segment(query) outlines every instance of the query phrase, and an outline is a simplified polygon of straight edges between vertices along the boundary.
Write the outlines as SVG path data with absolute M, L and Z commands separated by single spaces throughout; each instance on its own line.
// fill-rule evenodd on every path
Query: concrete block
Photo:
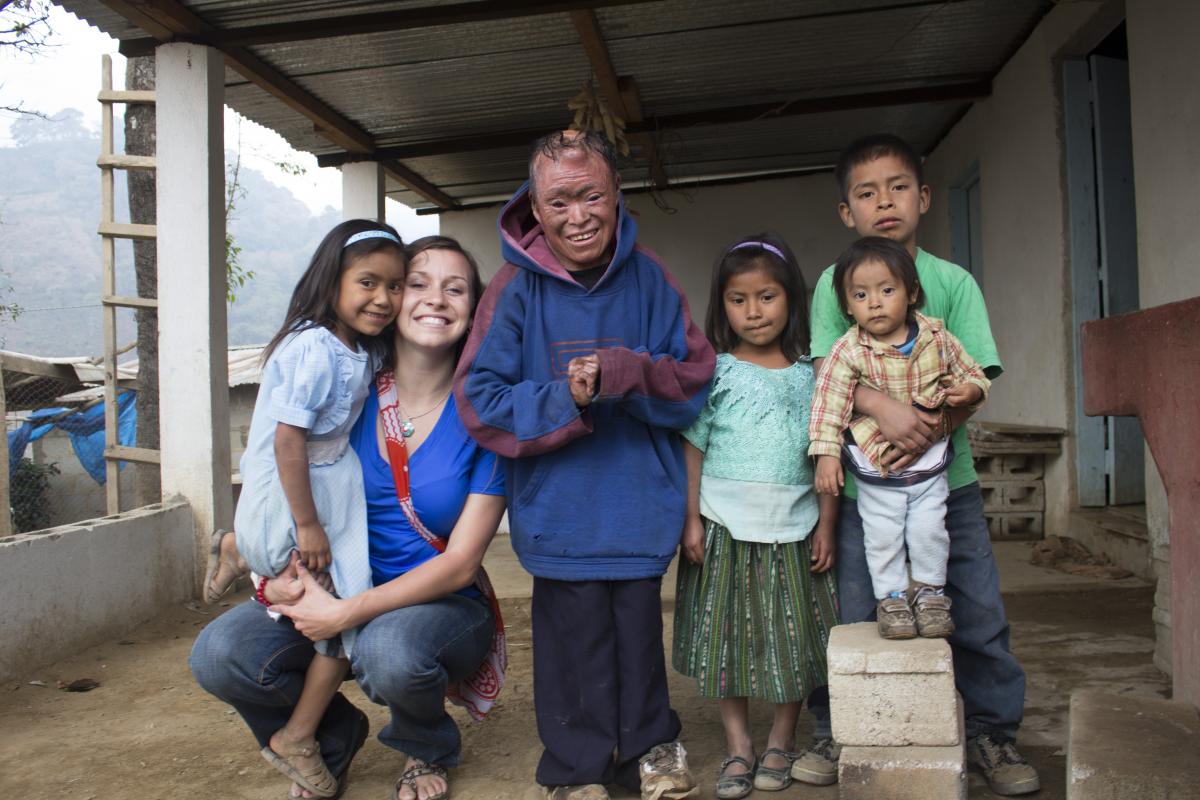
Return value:
M 1067 800 L 1169 800 L 1200 797 L 1200 716 L 1190 703 L 1115 695 L 1093 690 L 1080 690 L 1072 693 L 1068 725 L 1067 782 Z
M 1042 478 L 1044 474 L 1044 455 L 1032 453 L 1009 453 L 1005 454 L 974 455 L 974 466 L 980 480 L 1028 480 Z
M 1007 541 L 1036 540 L 1044 538 L 1044 512 L 990 512 L 985 514 L 991 540 L 996 541 Z
M 951 746 L 961 742 L 956 716 L 956 697 L 950 648 L 944 640 L 921 638 L 903 641 L 882 640 L 874 622 L 837 626 L 832 630 L 828 647 L 829 680 L 834 738 L 843 745 L 860 747 Z
M 955 695 L 955 710 L 958 744 L 952 746 L 844 747 L 839 760 L 839 800 L 966 800 L 965 738 L 964 719 L 961 697 Z
M 985 512 L 1008 512 L 1045 511 L 1045 498 L 1044 481 L 1038 480 L 1008 480 L 980 481 L 980 487 Z

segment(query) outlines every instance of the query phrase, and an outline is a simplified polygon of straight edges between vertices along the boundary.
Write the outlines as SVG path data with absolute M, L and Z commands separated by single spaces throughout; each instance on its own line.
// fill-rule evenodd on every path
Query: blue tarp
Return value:
M 104 402 L 72 414 L 68 408 L 47 408 L 34 411 L 21 427 L 8 433 L 10 474 L 14 473 L 28 444 L 42 437 L 56 427 L 67 433 L 81 465 L 96 482 L 103 485 L 106 478 L 104 451 Z M 121 445 L 134 446 L 136 439 L 136 391 L 126 391 L 118 396 L 118 440 Z M 119 467 L 124 468 L 125 463 L 121 462 Z

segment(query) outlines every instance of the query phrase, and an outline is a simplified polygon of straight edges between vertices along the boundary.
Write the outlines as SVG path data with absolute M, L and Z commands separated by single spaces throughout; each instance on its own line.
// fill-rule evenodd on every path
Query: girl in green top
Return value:
M 726 251 L 715 268 L 705 332 L 719 354 L 711 393 L 697 421 L 684 433 L 689 490 L 677 591 L 673 656 L 675 669 L 698 680 L 700 694 L 718 699 L 729 751 L 716 786 L 717 798 L 741 798 L 753 789 L 780 790 L 790 785 L 797 721 L 803 699 L 826 684 L 825 652 L 829 629 L 838 622 L 832 574 L 836 499 L 818 497 L 813 489 L 813 469 L 808 457 L 808 418 L 814 384 L 803 278 L 792 252 L 779 236 L 765 233 L 741 240 Z M 757 758 L 747 716 L 751 696 L 776 704 L 774 718 L 761 758 Z

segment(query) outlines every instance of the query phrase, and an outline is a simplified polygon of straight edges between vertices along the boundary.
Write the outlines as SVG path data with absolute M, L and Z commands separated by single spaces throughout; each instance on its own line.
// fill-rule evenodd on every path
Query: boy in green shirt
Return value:
M 855 408 L 875 419 L 884 437 L 896 447 L 892 469 L 902 469 L 938 440 L 943 430 L 953 430 L 954 460 L 946 473 L 950 491 L 945 519 L 951 542 L 945 594 L 951 597 L 956 630 L 951 638 L 958 689 L 965 704 L 968 763 L 984 775 L 994 793 L 1013 796 L 1039 790 L 1038 775 L 1013 744 L 1023 713 L 1025 675 L 1009 648 L 1009 633 L 979 487 L 964 425 L 971 412 L 965 408 L 944 408 L 934 414 L 912 407 L 861 385 L 854 394 Z M 905 246 L 914 258 L 925 303 L 918 310 L 927 316 L 940 318 L 992 381 L 1002 373 L 981 291 L 969 272 L 917 248 L 917 231 L 921 215 L 928 211 L 930 196 L 919 157 L 906 142 L 892 135 L 874 135 L 855 142 L 841 154 L 835 173 L 841 194 L 838 210 L 843 222 L 862 236 L 885 236 Z M 870 620 L 874 615 L 875 601 L 865 555 L 862 524 L 852 477 L 847 473 L 837 532 L 837 566 L 841 617 L 844 623 Z M 852 323 L 840 309 L 830 267 L 819 278 L 813 296 L 811 354 L 820 361 Z M 840 750 L 819 724 L 813 747 L 793 764 L 793 777 L 812 783 L 836 782 L 836 761 Z M 821 717 L 820 698 L 811 698 L 814 713 Z

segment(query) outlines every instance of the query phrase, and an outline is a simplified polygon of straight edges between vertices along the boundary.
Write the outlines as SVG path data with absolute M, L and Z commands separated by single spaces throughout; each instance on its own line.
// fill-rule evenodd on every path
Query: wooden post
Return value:
M 0 419 L 5 421 L 3 428 L 4 435 L 3 444 L 0 448 L 0 537 L 12 534 L 11 509 L 10 478 L 9 461 L 10 457 L 8 448 L 6 414 L 6 397 L 2 379 L 0 379 Z

